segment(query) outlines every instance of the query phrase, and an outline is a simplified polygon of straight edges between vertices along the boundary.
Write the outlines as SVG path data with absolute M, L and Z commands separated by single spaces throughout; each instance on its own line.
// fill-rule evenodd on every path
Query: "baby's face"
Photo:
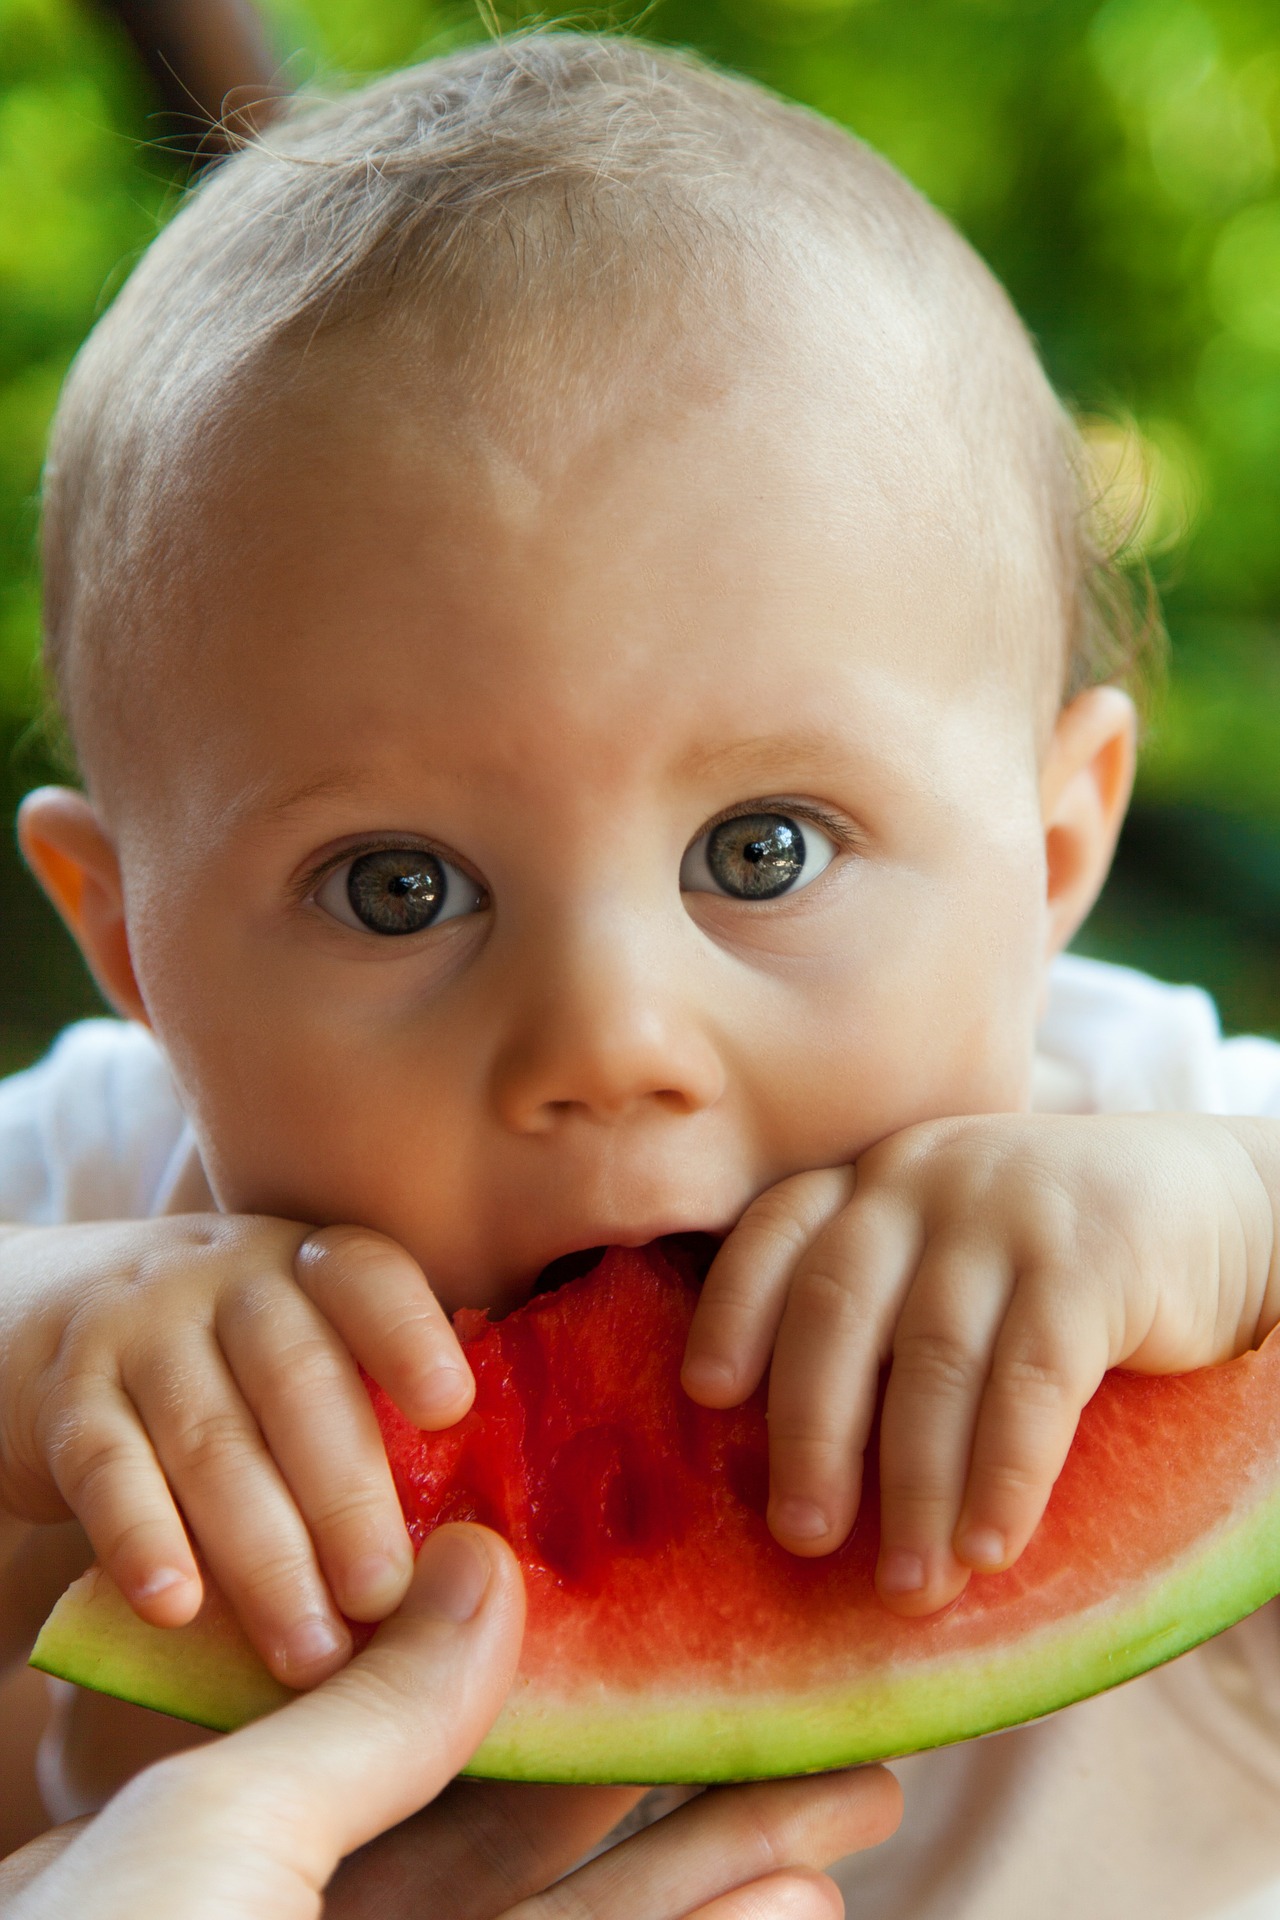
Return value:
M 881 1137 L 921 1118 L 1024 1107 L 1048 937 L 1033 698 L 991 660 L 991 591 L 963 503 L 900 457 L 889 426 L 800 395 L 764 363 L 703 400 L 645 393 L 539 436 L 515 437 L 388 380 L 379 392 L 322 372 L 271 403 L 231 497 L 210 511 L 189 622 L 147 693 L 154 762 L 113 813 L 124 865 L 133 963 L 150 1017 L 170 1054 L 221 1205 L 317 1222 L 361 1221 L 396 1237 L 419 1259 L 446 1304 L 514 1305 L 556 1255 L 686 1229 L 727 1230 L 754 1196 L 792 1171 L 850 1161 Z

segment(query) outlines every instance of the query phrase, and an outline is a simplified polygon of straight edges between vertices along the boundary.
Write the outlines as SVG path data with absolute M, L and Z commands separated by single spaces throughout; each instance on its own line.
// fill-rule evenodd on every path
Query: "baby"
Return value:
M 458 1305 L 513 1308 L 563 1255 L 692 1229 L 722 1237 L 689 1340 L 684 1385 L 704 1405 L 734 1405 L 769 1371 L 772 1532 L 794 1554 L 830 1553 L 851 1527 L 880 1368 L 890 1365 L 880 1451 L 883 1603 L 922 1616 L 1018 1557 L 1037 1524 L 1083 1407 L 1109 1366 L 1173 1373 L 1228 1359 L 1280 1320 L 1280 1062 L 1262 1042 L 1221 1044 L 1204 1001 L 1060 954 L 1102 886 L 1131 786 L 1137 646 L 1084 527 L 1068 429 L 1007 299 L 965 244 L 891 169 L 845 134 L 748 86 L 630 43 L 544 34 L 451 57 L 293 117 L 220 170 L 158 240 L 83 352 L 61 402 L 48 479 L 49 664 L 86 782 L 28 797 L 21 844 L 125 1025 L 79 1028 L 0 1097 L 0 1330 L 0 1501 L 22 1522 L 75 1518 L 137 1612 L 162 1626 L 191 1618 L 202 1590 L 191 1538 L 275 1673 L 306 1687 L 347 1658 L 350 1620 L 381 1619 L 405 1593 L 411 1555 L 355 1362 L 428 1429 L 460 1418 L 473 1387 L 447 1318 Z M 1204 1913 L 1280 1871 L 1280 1825 L 1222 1717 L 1174 1737 L 1166 1677 L 1027 1733 L 909 1765 L 905 1837 L 848 1870 L 876 1915 Z M 1210 1879 L 1197 1848 L 1207 1818 L 1248 1832 Z M 1264 1733 L 1280 1781 L 1280 1715 Z

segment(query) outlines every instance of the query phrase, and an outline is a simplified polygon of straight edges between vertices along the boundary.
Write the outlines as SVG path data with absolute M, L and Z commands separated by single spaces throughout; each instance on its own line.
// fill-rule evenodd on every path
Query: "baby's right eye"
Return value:
M 489 901 L 482 887 L 452 863 L 422 848 L 387 847 L 359 854 L 330 871 L 313 896 L 319 907 L 343 924 L 389 937 L 410 934 L 484 909 Z

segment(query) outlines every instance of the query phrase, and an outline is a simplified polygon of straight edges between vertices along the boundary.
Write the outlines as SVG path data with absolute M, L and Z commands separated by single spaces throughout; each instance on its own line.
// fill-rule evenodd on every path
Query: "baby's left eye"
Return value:
M 389 937 L 409 934 L 482 909 L 488 902 L 482 887 L 456 866 L 424 848 L 388 847 L 359 854 L 330 871 L 314 894 L 316 904 L 343 924 Z
M 719 822 L 691 844 L 684 856 L 680 871 L 680 889 L 689 892 L 715 892 L 743 900 L 766 900 L 806 886 L 827 868 L 838 849 L 831 837 L 812 822 L 773 812 L 747 812 Z

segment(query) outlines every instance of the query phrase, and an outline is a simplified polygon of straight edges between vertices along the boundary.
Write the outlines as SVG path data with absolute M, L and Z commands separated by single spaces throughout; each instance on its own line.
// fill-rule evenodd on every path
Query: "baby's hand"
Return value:
M 451 1328 L 414 1260 L 395 1243 L 359 1228 L 309 1229 L 274 1218 L 203 1215 L 132 1223 L 0 1230 L 0 1504 L 27 1521 L 78 1518 L 103 1564 L 139 1615 L 157 1625 L 183 1625 L 198 1609 L 202 1585 L 186 1527 L 269 1668 L 290 1686 L 312 1685 L 348 1657 L 352 1639 L 340 1615 L 369 1622 L 390 1614 L 407 1590 L 413 1557 L 375 1420 L 355 1365 L 358 1359 L 413 1423 L 429 1428 L 448 1426 L 467 1410 L 475 1387 Z
M 880 1438 L 881 1543 L 876 1582 L 885 1601 L 900 1613 L 928 1614 L 959 1594 L 972 1571 L 1000 1571 L 1018 1559 L 1040 1518 L 1085 1406 L 1109 1366 L 1170 1374 L 1225 1360 L 1257 1343 L 1280 1318 L 1280 1242 L 1272 1199 L 1280 1192 L 1280 1127 L 1273 1123 L 1154 1114 L 1136 1117 L 992 1116 L 918 1124 L 879 1143 L 852 1168 L 798 1174 L 765 1193 L 749 1208 L 714 1260 L 690 1333 L 683 1378 L 693 1399 L 716 1408 L 739 1404 L 769 1370 L 770 1530 L 795 1554 L 824 1555 L 843 1542 L 855 1517 L 881 1367 L 889 1363 Z

